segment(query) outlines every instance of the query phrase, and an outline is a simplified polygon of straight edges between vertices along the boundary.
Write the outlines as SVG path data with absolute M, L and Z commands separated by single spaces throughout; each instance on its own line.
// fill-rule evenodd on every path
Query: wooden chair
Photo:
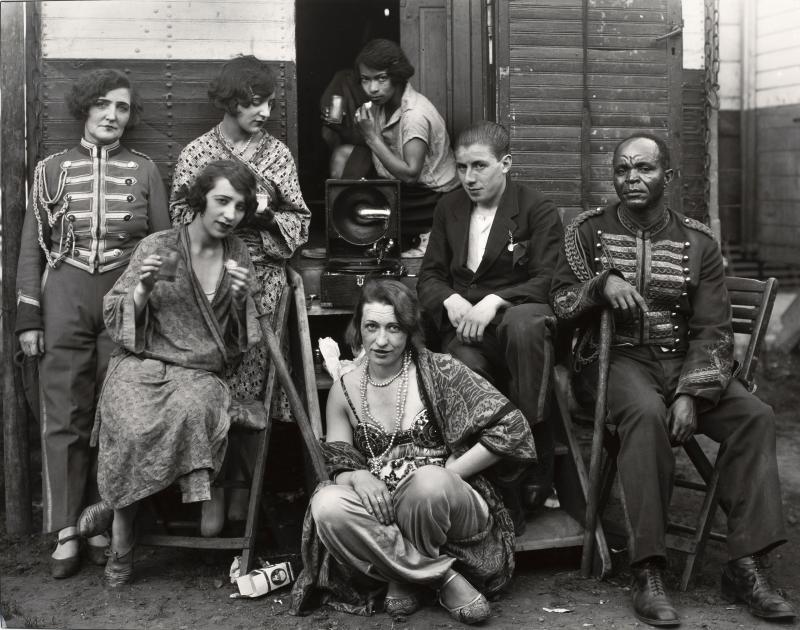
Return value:
M 703 482 L 699 483 L 680 478 L 676 479 L 675 486 L 702 492 L 704 496 L 701 509 L 693 526 L 672 522 L 668 523 L 666 542 L 668 548 L 682 552 L 687 556 L 680 584 L 681 590 L 686 591 L 701 561 L 707 539 L 725 542 L 725 535 L 711 530 L 717 506 L 719 471 L 709 460 L 696 438 L 692 437 L 682 447 Z M 765 281 L 736 277 L 726 277 L 726 283 L 732 307 L 734 333 L 748 335 L 749 339 L 736 376 L 753 392 L 756 388 L 753 378 L 761 345 L 764 339 L 777 292 L 777 280 L 771 277 Z M 586 519 L 586 532 L 593 531 L 606 504 L 616 470 L 616 454 L 618 442 L 610 433 L 606 425 L 605 395 L 610 351 L 610 311 L 604 310 L 603 315 L 604 333 L 601 337 L 600 354 L 600 377 L 594 417 L 594 429 L 590 464 Z M 582 568 L 585 576 L 589 574 L 594 554 L 592 537 L 587 537 L 584 542 Z M 608 453 L 605 468 L 601 469 L 601 457 L 604 444 Z
M 260 515 L 264 475 L 271 431 L 270 407 L 276 383 L 280 382 L 287 394 L 289 402 L 310 456 L 313 470 L 320 479 L 326 475 L 324 460 L 316 436 L 319 423 L 318 410 L 313 425 L 295 388 L 288 368 L 281 352 L 281 342 L 284 332 L 289 329 L 290 299 L 294 293 L 296 317 L 305 318 L 305 298 L 300 276 L 289 269 L 290 284 L 285 287 L 280 297 L 274 319 L 275 332 L 271 323 L 265 318 L 261 319 L 262 332 L 268 346 L 270 357 L 262 410 L 265 429 L 254 432 L 232 426 L 231 431 L 246 433 L 251 440 L 253 435 L 257 441 L 257 449 L 253 466 L 247 466 L 247 457 L 237 457 L 235 452 L 230 460 L 244 470 L 247 481 L 218 480 L 215 484 L 219 487 L 249 489 L 249 504 L 243 535 L 235 537 L 204 537 L 197 535 L 180 535 L 172 532 L 187 525 L 197 530 L 197 524 L 163 519 L 158 521 L 165 533 L 148 533 L 140 536 L 140 543 L 144 545 L 204 549 L 228 549 L 241 550 L 241 572 L 248 572 L 253 565 L 257 530 Z M 302 368 L 305 372 L 309 367 L 303 364 Z

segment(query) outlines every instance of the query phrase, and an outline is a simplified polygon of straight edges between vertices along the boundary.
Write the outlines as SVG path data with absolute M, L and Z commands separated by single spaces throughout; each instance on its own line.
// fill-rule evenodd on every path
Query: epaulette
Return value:
M 689 217 L 683 217 L 682 222 L 685 226 L 700 232 L 704 234 L 713 240 L 716 240 L 716 236 L 710 227 L 701 222 Z
M 133 149 L 129 148 L 129 151 L 134 154 L 141 156 L 152 162 L 153 160 L 146 154 L 135 149 Z
M 566 259 L 577 279 L 582 282 L 587 281 L 593 277 L 592 270 L 586 258 L 579 240 L 578 229 L 582 223 L 592 217 L 602 215 L 605 209 L 604 207 L 598 207 L 594 209 L 583 211 L 570 222 L 565 230 L 564 241 Z
M 44 168 L 46 163 L 55 158 L 68 152 L 69 149 L 64 149 L 60 151 L 49 155 L 39 161 L 36 168 Z

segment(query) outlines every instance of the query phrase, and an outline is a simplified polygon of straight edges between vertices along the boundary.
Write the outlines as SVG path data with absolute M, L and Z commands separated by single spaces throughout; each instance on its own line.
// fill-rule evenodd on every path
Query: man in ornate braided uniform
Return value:
M 667 146 L 660 138 L 639 133 L 621 142 L 614 152 L 613 175 L 619 202 L 581 214 L 568 226 L 552 286 L 552 304 L 558 318 L 577 325 L 580 331 L 574 359 L 576 369 L 586 368 L 596 357 L 595 329 L 600 307 L 614 307 L 614 327 L 608 385 L 608 420 L 616 426 L 620 441 L 618 467 L 628 522 L 631 569 L 634 575 L 633 604 L 637 618 L 657 627 L 677 625 L 680 621 L 663 588 L 661 574 L 665 558 L 665 530 L 675 464 L 672 448 L 699 431 L 722 443 L 719 499 L 728 517 L 728 561 L 722 572 L 723 596 L 746 602 L 751 613 L 769 619 L 793 619 L 794 609 L 769 585 L 761 565 L 762 555 L 785 541 L 775 449 L 774 417 L 771 408 L 752 395 L 734 374 L 730 302 L 725 288 L 722 255 L 708 227 L 669 209 L 663 194 L 672 177 Z M 578 371 L 585 378 L 592 370 Z

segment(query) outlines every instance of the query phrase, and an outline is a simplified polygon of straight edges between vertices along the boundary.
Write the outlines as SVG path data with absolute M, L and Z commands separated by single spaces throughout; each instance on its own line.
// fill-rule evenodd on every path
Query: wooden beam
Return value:
M 2 192 L 2 320 L 3 404 L 3 429 L 6 531 L 13 535 L 31 533 L 32 512 L 29 471 L 28 417 L 22 393 L 21 376 L 14 362 L 16 339 L 14 332 L 16 315 L 16 276 L 20 237 L 25 210 L 26 189 L 25 102 L 24 24 L 25 20 L 25 2 L 1 2 L 0 7 L 0 83 L 3 87 L 0 96 L 0 186 Z

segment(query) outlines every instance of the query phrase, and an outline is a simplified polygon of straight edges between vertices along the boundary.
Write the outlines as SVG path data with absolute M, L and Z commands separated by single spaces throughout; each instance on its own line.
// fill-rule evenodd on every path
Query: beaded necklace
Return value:
M 361 423 L 364 434 L 364 440 L 371 457 L 368 460 L 370 472 L 375 476 L 379 476 L 382 465 L 383 457 L 387 455 L 393 446 L 400 429 L 405 409 L 408 390 L 408 371 L 411 359 L 410 353 L 406 352 L 403 359 L 403 364 L 399 372 L 388 381 L 386 385 L 403 375 L 396 396 L 396 414 L 395 425 L 389 445 L 383 452 L 377 455 L 374 452 L 367 433 L 366 423 Z M 382 424 L 375 419 L 371 413 L 367 399 L 367 385 L 371 378 L 369 374 L 369 357 L 366 358 L 360 384 L 361 404 L 362 412 L 367 420 L 377 426 L 383 428 Z
M 388 386 L 391 384 L 403 373 L 404 365 L 401 366 L 397 373 L 386 380 L 381 382 L 376 381 L 372 378 L 367 369 L 367 378 L 369 385 L 378 388 L 383 388 Z
M 237 153 L 240 157 L 244 156 L 249 148 L 253 138 L 257 134 L 250 134 L 244 146 L 241 150 L 237 149 L 234 141 L 227 137 L 222 130 L 221 122 L 218 126 L 218 130 L 221 137 L 229 144 L 233 151 Z

